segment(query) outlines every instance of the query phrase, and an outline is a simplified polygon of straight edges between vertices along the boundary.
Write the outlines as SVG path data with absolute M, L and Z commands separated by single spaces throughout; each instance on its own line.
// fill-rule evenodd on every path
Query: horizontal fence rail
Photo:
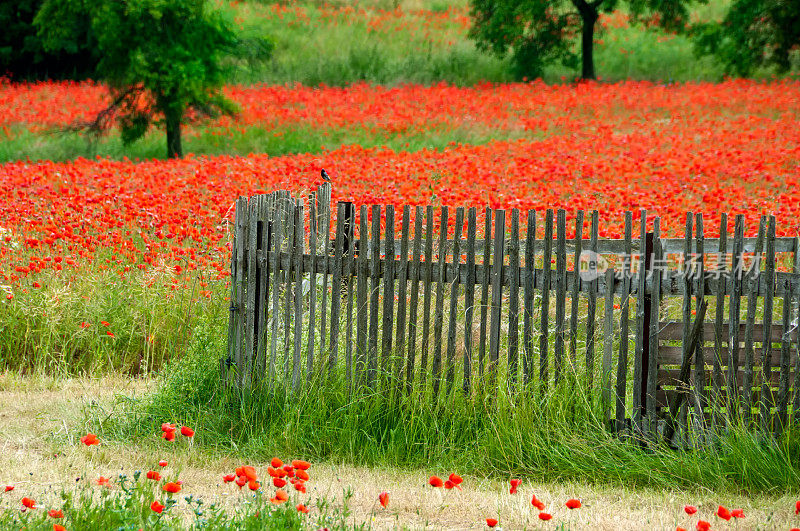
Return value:
M 503 391 L 514 395 L 526 389 L 540 390 L 579 383 L 588 390 L 598 387 L 609 429 L 644 441 L 662 439 L 677 445 L 693 444 L 735 422 L 777 434 L 791 421 L 800 421 L 800 362 L 797 323 L 800 283 L 797 238 L 776 238 L 775 217 L 763 216 L 756 237 L 746 237 L 743 216 L 736 216 L 732 227 L 723 213 L 717 238 L 704 238 L 703 215 L 687 213 L 684 238 L 661 238 L 660 218 L 626 212 L 623 239 L 600 239 L 599 212 L 576 212 L 568 234 L 565 211 L 523 212 L 473 208 L 362 206 L 340 201 L 332 211 L 329 183 L 300 199 L 285 191 L 236 200 L 227 359 L 223 359 L 224 378 L 243 388 L 257 382 L 299 393 L 311 381 L 338 378 L 351 390 L 366 389 L 392 395 L 447 396 L 457 391 L 470 398 Z

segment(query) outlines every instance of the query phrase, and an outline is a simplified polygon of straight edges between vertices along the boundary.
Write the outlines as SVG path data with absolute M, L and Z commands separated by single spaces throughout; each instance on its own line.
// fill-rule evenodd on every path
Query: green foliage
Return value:
M 529 0 L 471 0 L 471 10 L 474 22 L 469 34 L 476 42 L 480 49 L 491 52 L 500 57 L 511 55 L 517 77 L 542 77 L 546 65 L 557 64 L 573 69 L 583 60 L 582 78 L 594 78 L 593 46 L 594 27 L 600 12 L 609 12 L 619 7 L 618 0 L 563 0 L 559 1 Z M 629 0 L 629 9 L 633 22 L 646 22 L 650 25 L 657 25 L 671 31 L 682 31 L 688 19 L 688 4 L 694 0 Z M 579 56 L 574 41 L 580 35 L 582 42 Z
M 58 50 L 51 52 L 46 51 L 34 25 L 34 18 L 44 0 L 18 0 L 0 3 L 0 26 L 3 30 L 0 34 L 0 75 L 8 74 L 15 79 L 25 79 L 33 77 L 45 78 L 82 77 L 91 75 L 97 62 L 97 58 L 87 23 L 84 19 L 75 19 L 69 33 L 62 38 Z
M 780 73 L 785 73 L 793 67 L 793 61 L 798 64 L 798 50 L 800 46 L 800 11 L 796 2 L 788 0 L 734 0 L 730 5 L 727 13 L 721 22 L 711 22 L 699 23 L 692 28 L 698 54 L 714 54 L 723 63 L 726 73 L 747 76 L 760 67 L 773 67 Z
M 168 139 L 168 156 L 181 156 L 180 125 L 193 117 L 235 113 L 235 105 L 222 94 L 221 88 L 226 80 L 225 56 L 231 53 L 249 51 L 251 60 L 269 47 L 265 42 L 239 42 L 230 21 L 220 11 L 212 10 L 207 0 L 139 0 L 128 2 L 112 0 L 45 0 L 35 20 L 46 49 L 53 51 L 63 50 L 73 35 L 77 21 L 88 20 L 100 59 L 97 70 L 99 77 L 108 84 L 112 95 L 112 102 L 109 108 L 99 114 L 92 126 L 98 130 L 106 129 L 115 119 L 121 127 L 123 139 L 127 144 L 142 137 L 151 124 L 166 125 Z

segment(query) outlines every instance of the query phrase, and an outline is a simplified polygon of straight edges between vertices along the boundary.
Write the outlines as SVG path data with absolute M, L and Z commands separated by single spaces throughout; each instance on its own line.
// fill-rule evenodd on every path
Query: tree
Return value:
M 217 11 L 212 10 L 207 0 L 45 0 L 35 20 L 46 49 L 58 51 L 71 36 L 70 29 L 76 20 L 87 19 L 100 58 L 97 70 L 97 76 L 109 86 L 112 101 L 90 124 L 80 124 L 94 131 L 106 131 L 114 122 L 120 126 L 123 141 L 128 144 L 143 136 L 152 124 L 163 125 L 166 131 L 168 157 L 182 157 L 181 129 L 184 123 L 194 118 L 235 113 L 235 105 L 221 93 L 226 71 L 224 59 L 227 54 L 234 53 L 239 43 L 231 23 Z
M 775 67 L 778 72 L 785 73 L 792 67 L 792 53 L 800 53 L 800 6 L 796 0 L 733 0 L 722 22 L 708 22 L 695 25 L 692 29 L 696 50 L 700 54 L 715 54 L 725 66 L 726 73 L 746 76 L 759 67 Z
M 586 79 L 595 79 L 593 51 L 595 26 L 601 12 L 608 12 L 618 7 L 619 0 L 470 0 L 474 23 L 469 33 L 480 49 L 492 52 L 502 57 L 510 52 L 518 76 L 540 77 L 545 65 L 558 62 L 574 69 L 581 61 L 581 78 Z M 629 0 L 627 4 L 633 22 L 649 21 L 672 31 L 682 30 L 688 18 L 687 6 L 691 0 Z M 573 39 L 580 34 L 580 55 L 574 51 Z

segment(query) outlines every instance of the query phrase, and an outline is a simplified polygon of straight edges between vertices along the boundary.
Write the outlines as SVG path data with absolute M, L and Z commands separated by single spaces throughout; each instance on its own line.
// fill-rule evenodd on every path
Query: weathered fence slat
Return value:
M 543 389 L 547 388 L 549 378 L 548 371 L 549 366 L 548 357 L 549 321 L 549 305 L 551 282 L 551 270 L 553 226 L 553 210 L 547 209 L 545 216 L 545 229 L 543 249 L 543 258 L 542 289 L 540 311 L 540 320 L 541 318 L 539 345 L 540 357 L 539 361 L 540 383 Z
M 446 281 L 446 274 L 447 270 L 446 263 L 447 252 L 446 248 L 448 225 L 448 207 L 441 207 L 440 224 L 440 240 L 438 248 L 438 267 L 436 283 L 436 295 L 434 325 L 433 364 L 433 393 L 434 397 L 438 396 L 439 388 L 441 382 L 442 354 L 442 341 L 444 314 L 444 289 Z
M 405 335 L 406 326 L 407 306 L 409 271 L 409 261 L 408 257 L 409 249 L 410 208 L 407 204 L 403 209 L 401 229 L 402 231 L 399 260 L 397 266 L 399 270 L 397 307 L 397 317 L 395 349 L 397 353 L 396 358 L 396 368 L 394 372 L 394 376 L 397 382 L 400 383 L 403 370 L 403 354 L 406 350 Z
M 760 261 L 766 227 L 766 217 L 762 215 L 760 220 L 754 262 L 748 273 L 748 278 L 750 282 L 750 289 L 748 295 L 745 335 L 745 351 L 743 393 L 743 416 L 746 426 L 750 424 L 752 417 L 753 380 L 755 355 L 754 346 L 754 328 L 758 301 L 756 280 L 760 273 Z
M 570 361 L 570 368 L 573 374 L 576 370 L 577 352 L 578 320 L 579 302 L 579 297 L 581 282 L 580 276 L 577 274 L 579 270 L 579 264 L 582 247 L 584 216 L 584 211 L 580 210 L 576 212 L 574 244 L 574 252 L 573 269 L 575 273 L 570 296 L 571 301 L 570 318 L 570 345 L 569 349 Z
M 345 269 L 346 269 L 347 286 L 346 293 L 346 323 L 345 352 L 346 378 L 350 391 L 354 386 L 354 382 L 356 378 L 355 372 L 353 351 L 354 345 L 352 340 L 353 330 L 354 296 L 354 283 L 357 285 L 358 271 L 360 263 L 355 238 L 355 205 L 348 203 L 345 227 L 345 232 L 347 245 L 345 247 L 347 260 Z M 354 282 L 354 272 L 356 277 L 356 282 Z M 358 323 L 358 317 L 356 314 L 356 319 Z
M 645 293 L 647 261 L 647 253 L 640 249 L 639 260 L 639 266 L 637 277 L 636 336 L 634 355 L 633 394 L 633 416 L 632 420 L 634 436 L 641 438 L 643 431 L 643 410 L 644 406 L 642 392 L 643 387 L 644 357 L 645 311 L 646 313 Z M 645 210 L 640 210 L 640 241 L 646 241 L 646 226 L 647 216 Z
M 505 241 L 505 210 L 496 210 L 494 228 L 494 256 L 492 262 L 492 285 L 490 338 L 489 353 L 489 389 L 493 389 L 495 382 L 499 357 L 502 299 L 502 283 Z
M 433 258 L 433 206 L 428 206 L 426 210 L 425 256 L 423 284 L 423 320 L 422 345 L 420 363 L 420 376 L 421 388 L 424 389 L 427 383 L 428 361 L 428 357 L 430 338 L 430 321 L 431 299 L 433 280 L 432 262 Z
M 247 240 L 248 219 L 247 198 L 239 198 L 236 203 L 235 215 L 236 237 L 234 243 L 234 253 L 232 268 L 233 273 L 231 304 L 231 312 L 232 316 L 229 335 L 230 352 L 229 359 L 235 364 L 236 370 L 235 376 L 237 385 L 241 385 L 242 380 L 240 374 L 242 363 L 242 341 L 244 336 L 243 329 L 246 317 L 245 312 L 245 264 L 244 259 Z
M 714 348 L 712 386 L 713 390 L 712 426 L 715 430 L 719 425 L 719 413 L 722 402 L 722 393 L 723 381 L 721 357 L 723 350 L 723 325 L 726 291 L 727 291 L 725 259 L 727 248 L 727 237 L 728 227 L 727 214 L 722 212 L 720 222 L 717 259 L 714 272 L 720 280 L 717 284 L 716 296 L 714 334 Z
M 596 303 L 596 297 L 598 289 L 598 279 L 599 271 L 593 270 L 593 277 L 589 284 L 586 325 L 586 359 L 587 385 L 590 390 L 593 384 L 595 361 L 595 337 Z M 590 255 L 590 260 L 595 260 L 597 255 L 597 248 L 599 228 L 599 215 L 597 210 L 593 210 L 591 214 L 590 241 L 590 251 L 595 254 Z M 578 263 L 574 268 L 578 269 Z
M 769 215 L 766 237 L 766 261 L 764 274 L 767 284 L 767 292 L 765 297 L 763 314 L 764 336 L 762 344 L 763 360 L 762 373 L 763 383 L 762 381 L 760 416 L 762 431 L 766 432 L 770 431 L 771 410 L 773 402 L 772 397 L 772 391 L 767 377 L 771 372 L 771 357 L 767 354 L 772 347 L 771 327 L 772 327 L 774 286 L 775 278 L 775 216 Z
M 744 215 L 738 214 L 735 219 L 733 250 L 732 272 L 731 277 L 732 287 L 729 302 L 729 335 L 728 346 L 729 350 L 728 367 L 728 397 L 729 407 L 735 410 L 738 403 L 739 392 L 736 377 L 738 373 L 739 361 L 739 329 L 742 286 L 742 268 L 743 258 L 742 254 L 744 231 Z
M 421 207 L 417 206 L 415 210 L 415 220 L 414 237 L 410 275 L 411 283 L 410 315 L 409 324 L 409 335 L 406 371 L 406 392 L 411 393 L 414 376 L 414 369 L 416 353 L 417 337 L 417 325 L 420 271 L 420 264 L 422 249 L 423 211 Z
M 565 313 L 566 311 L 566 235 L 565 212 L 562 208 L 557 211 L 557 224 L 556 263 L 556 302 L 554 354 L 554 379 L 556 386 L 560 381 L 562 374 L 564 351 L 564 345 L 566 325 Z
M 447 384 L 446 393 L 450 395 L 454 383 L 455 365 L 456 343 L 458 309 L 459 289 L 459 274 L 461 254 L 460 246 L 461 234 L 463 230 L 464 218 L 464 211 L 463 207 L 459 207 L 456 211 L 456 215 L 455 236 L 452 253 L 453 259 L 451 267 L 454 273 L 452 282 L 450 286 L 450 301 L 448 325 L 448 331 L 446 365 L 446 380 Z M 443 258 L 440 262 L 444 264 Z
M 332 188 L 330 183 L 322 183 L 317 189 L 317 217 L 319 230 L 317 237 L 318 242 L 321 243 L 321 254 L 324 258 L 325 271 L 323 278 L 320 324 L 320 355 L 322 356 L 326 350 L 327 329 L 328 289 L 329 280 L 328 261 L 331 232 L 331 202 Z M 339 292 L 333 292 L 332 297 L 340 297 Z M 331 327 L 336 327 L 340 324 L 336 322 Z
M 601 395 L 605 420 L 613 420 L 613 407 L 611 387 L 612 363 L 612 357 L 614 333 L 613 328 L 614 294 L 613 286 L 614 282 L 614 269 L 608 268 L 605 273 L 605 282 L 606 288 L 604 302 L 604 314 L 603 339 L 604 337 L 601 382 Z M 607 288 L 611 285 L 612 289 Z
M 285 284 L 284 315 L 283 323 L 284 327 L 283 333 L 284 343 L 283 347 L 284 367 L 283 375 L 285 383 L 290 381 L 291 375 L 290 373 L 292 361 L 292 339 L 291 328 L 294 290 L 292 288 L 293 277 L 295 253 L 292 252 L 296 244 L 296 236 L 297 232 L 295 226 L 297 206 L 292 198 L 287 198 L 286 203 L 287 208 L 286 213 L 286 226 L 288 265 L 284 271 Z
M 533 322 L 535 295 L 534 286 L 535 280 L 534 275 L 536 270 L 535 257 L 536 225 L 536 212 L 530 209 L 527 216 L 527 225 L 525 255 L 524 284 L 523 347 L 523 385 L 527 387 L 531 381 L 534 370 L 533 361 Z
M 645 404 L 647 419 L 646 428 L 648 437 L 655 440 L 658 434 L 658 420 L 656 416 L 656 385 L 658 377 L 658 349 L 660 294 L 660 287 L 661 267 L 652 267 L 653 287 L 650 303 L 651 318 L 649 324 L 649 329 L 645 332 L 649 334 L 649 342 L 648 369 L 646 383 L 646 397 Z M 663 256 L 660 241 L 660 218 L 656 217 L 653 222 L 653 256 L 655 264 L 659 264 Z
M 683 279 L 684 291 L 682 299 L 682 322 L 685 324 L 691 322 L 692 292 L 692 282 L 689 275 L 685 274 Z M 693 216 L 691 212 L 687 212 L 685 221 L 684 244 L 684 265 L 686 260 L 690 255 L 692 246 L 693 226 Z M 683 350 L 681 359 L 682 363 L 693 356 L 694 352 L 689 350 L 689 338 L 690 330 L 688 326 L 683 326 L 682 344 Z M 679 424 L 682 426 L 686 425 L 686 421 L 688 405 L 688 401 L 682 401 L 680 412 L 669 412 L 672 415 L 678 414 Z
M 339 343 L 338 340 L 341 326 L 340 321 L 340 314 L 342 295 L 343 249 L 346 235 L 345 220 L 345 209 L 349 206 L 345 203 L 339 202 L 337 206 L 335 246 L 334 251 L 334 267 L 332 276 L 331 319 L 331 330 L 328 360 L 329 375 L 333 376 L 337 364 Z M 348 255 L 347 260 L 351 259 Z
M 463 371 L 463 393 L 467 396 L 471 395 L 473 342 L 472 330 L 474 315 L 474 299 L 476 283 L 475 262 L 476 216 L 476 209 L 472 207 L 468 210 L 466 260 L 467 275 L 465 289 L 465 321 L 464 344 Z
M 391 374 L 394 378 L 394 373 L 389 365 L 392 357 L 392 341 L 394 320 L 395 280 L 395 270 L 396 256 L 394 246 L 394 226 L 395 214 L 393 205 L 386 205 L 385 210 L 385 250 L 383 284 L 383 311 L 381 345 L 382 350 L 381 369 L 384 375 Z
M 367 384 L 371 389 L 375 385 L 378 367 L 378 340 L 380 289 L 381 279 L 379 275 L 380 269 L 380 247 L 381 209 L 380 205 L 373 205 L 371 210 L 372 220 L 371 243 L 369 250 L 369 262 L 370 268 L 369 272 L 370 282 L 369 322 L 368 339 L 368 355 Z M 365 248 L 361 251 L 366 253 L 369 249 Z
M 789 397 L 791 332 L 792 326 L 791 320 L 792 316 L 793 295 L 790 282 L 786 279 L 784 293 L 782 313 L 782 320 L 783 334 L 781 340 L 780 375 L 778 394 L 778 408 L 777 410 L 778 420 L 775 426 L 775 434 L 779 435 L 785 427 L 787 418 Z
M 509 272 L 511 276 L 510 280 L 509 299 L 508 358 L 508 368 L 509 388 L 512 392 L 515 390 L 518 378 L 518 341 L 519 319 L 519 280 L 520 276 L 519 257 L 519 209 L 512 209 L 511 216 L 511 228 L 509 254 Z
M 484 247 L 483 272 L 481 279 L 481 308 L 480 323 L 479 346 L 479 354 L 478 373 L 479 383 L 483 380 L 486 356 L 488 312 L 490 276 L 491 250 L 492 218 L 492 210 L 488 207 L 485 208 Z
M 368 243 L 368 210 L 367 206 L 362 205 L 359 214 L 359 235 L 357 259 L 356 317 L 356 355 L 354 375 L 357 389 L 366 383 L 366 379 L 369 356 L 368 351 L 368 312 L 369 308 L 368 289 L 368 255 L 367 251 Z
M 277 346 L 279 331 L 280 302 L 281 286 L 280 259 L 283 243 L 285 226 L 284 221 L 284 215 L 285 203 L 279 195 L 276 199 L 276 210 L 273 219 L 273 228 L 275 241 L 271 258 L 273 264 L 272 268 L 274 272 L 273 281 L 274 286 L 273 291 L 273 301 L 272 322 L 270 344 L 269 381 L 270 389 L 274 386 L 277 376 L 276 372 L 277 354 Z
M 620 336 L 616 385 L 616 403 L 615 414 L 616 422 L 615 426 L 618 433 L 625 429 L 627 384 L 629 339 L 629 305 L 631 289 L 632 246 L 631 242 L 632 232 L 632 212 L 626 210 L 624 220 L 624 257 L 622 267 L 623 289 L 620 299 L 621 314 L 620 321 Z
M 315 194 L 309 195 L 309 216 L 311 227 L 309 234 L 310 274 L 309 275 L 308 336 L 306 373 L 308 381 L 312 379 L 314 368 L 314 363 L 316 332 L 316 310 L 317 288 L 317 255 L 318 251 L 317 238 L 317 203 Z M 320 356 L 324 356 L 324 351 L 320 350 Z M 320 360 L 320 369 L 323 364 L 322 357 Z M 323 277 L 327 279 L 327 272 Z
M 294 213 L 294 225 L 295 231 L 293 253 L 294 274 L 295 280 L 294 307 L 294 344 L 292 382 L 292 390 L 299 391 L 301 384 L 301 365 L 303 321 L 303 262 L 302 258 L 304 253 L 304 208 L 302 202 L 298 199 Z
M 697 277 L 695 293 L 695 313 L 697 314 L 705 303 L 704 237 L 703 218 L 701 213 L 695 213 L 695 231 L 696 239 L 695 244 L 696 254 L 692 272 Z M 697 398 L 695 409 L 695 415 L 705 432 L 706 427 L 704 411 L 707 405 L 706 386 L 706 375 L 703 342 L 698 341 L 695 351 L 695 373 L 694 377 L 695 391 Z M 700 337 L 704 335 L 704 322 L 702 319 L 698 324 Z

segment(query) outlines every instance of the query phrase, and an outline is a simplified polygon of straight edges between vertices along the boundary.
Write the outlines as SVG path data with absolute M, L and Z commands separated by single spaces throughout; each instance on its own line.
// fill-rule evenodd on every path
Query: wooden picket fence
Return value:
M 757 238 L 746 237 L 743 216 L 736 216 L 731 239 L 727 215 L 721 215 L 719 238 L 704 238 L 703 215 L 687 213 L 684 239 L 661 238 L 659 217 L 648 220 L 644 210 L 638 214 L 638 238 L 633 238 L 634 214 L 625 212 L 623 239 L 601 239 L 598 212 L 576 211 L 569 236 L 565 210 L 543 212 L 462 208 L 434 207 L 359 206 L 340 201 L 331 212 L 331 187 L 326 183 L 306 197 L 294 198 L 287 190 L 236 200 L 227 360 L 222 360 L 225 379 L 242 388 L 261 382 L 296 394 L 311 382 L 334 376 L 346 379 L 350 389 L 384 393 L 418 393 L 435 397 L 457 391 L 471 398 L 503 387 L 512 397 L 527 389 L 545 389 L 566 380 L 592 388 L 599 385 L 608 426 L 621 434 L 686 442 L 688 435 L 727 426 L 734 418 L 767 432 L 777 432 L 800 417 L 800 357 L 796 331 L 800 288 L 798 240 L 776 237 L 775 217 L 762 217 Z

